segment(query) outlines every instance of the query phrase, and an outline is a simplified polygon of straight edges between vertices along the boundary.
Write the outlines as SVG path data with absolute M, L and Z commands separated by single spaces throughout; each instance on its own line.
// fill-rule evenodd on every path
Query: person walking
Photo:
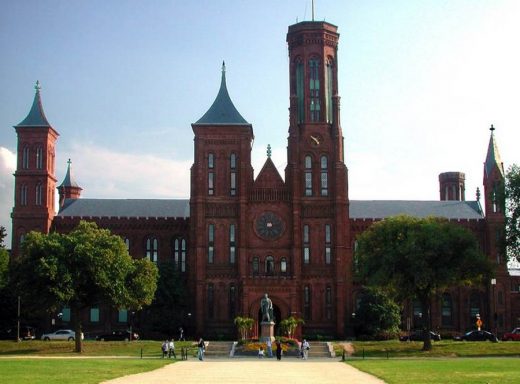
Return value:
M 198 349 L 198 358 L 201 362 L 204 358 L 205 346 L 205 343 L 202 337 L 199 340 L 198 345 L 197 343 Z
M 173 356 L 175 360 L 176 359 L 175 348 L 174 340 L 173 338 L 169 341 L 168 350 L 168 358 L 172 358 L 170 357 Z
M 169 344 L 167 339 L 162 343 L 161 348 L 162 354 L 162 358 L 163 358 L 167 357 Z
M 266 344 L 268 357 L 271 358 L 273 357 L 272 348 L 272 343 L 270 337 L 268 340 L 267 338 Z
M 302 343 L 303 359 L 306 360 L 308 359 L 308 354 L 310 349 L 310 345 L 308 341 L 305 338 Z
M 276 342 L 276 354 L 277 360 L 281 360 L 282 354 L 282 346 L 280 340 L 277 339 Z

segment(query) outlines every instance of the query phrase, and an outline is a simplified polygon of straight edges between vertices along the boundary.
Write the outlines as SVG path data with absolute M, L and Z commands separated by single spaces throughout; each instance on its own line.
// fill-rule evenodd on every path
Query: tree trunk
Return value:
M 75 352 L 80 353 L 82 353 L 82 340 L 81 336 L 82 334 L 81 325 L 80 312 L 79 308 L 75 307 L 72 308 L 73 314 L 74 323 L 75 339 Z
M 422 328 L 424 340 L 422 351 L 428 351 L 432 350 L 432 345 L 430 329 L 431 320 L 430 305 L 430 301 L 427 297 L 421 300 L 421 304 L 423 313 L 423 319 Z

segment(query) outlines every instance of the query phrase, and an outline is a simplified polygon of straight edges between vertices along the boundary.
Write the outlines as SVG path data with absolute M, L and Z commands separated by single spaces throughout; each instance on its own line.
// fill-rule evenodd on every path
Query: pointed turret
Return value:
M 14 127 L 51 127 L 44 113 L 41 100 L 40 91 L 41 87 L 39 81 L 37 81 L 35 86 L 35 90 L 36 90 L 32 106 L 28 114 L 22 122 Z
M 241 115 L 235 107 L 229 95 L 226 84 L 225 70 L 225 64 L 223 61 L 222 68 L 222 73 L 220 89 L 216 98 L 209 109 L 195 124 L 200 125 L 247 125 L 249 124 Z
M 491 133 L 488 148 L 484 169 L 484 177 L 490 177 L 495 166 L 503 177 L 504 175 L 504 169 L 498 149 L 498 146 L 494 134 L 495 129 L 492 124 L 490 128 Z
M 71 169 L 71 161 L 69 158 L 68 165 L 66 175 L 62 183 L 58 186 L 59 198 L 59 203 L 60 209 L 62 208 L 66 199 L 79 199 L 81 194 L 82 189 L 77 183 L 73 177 Z

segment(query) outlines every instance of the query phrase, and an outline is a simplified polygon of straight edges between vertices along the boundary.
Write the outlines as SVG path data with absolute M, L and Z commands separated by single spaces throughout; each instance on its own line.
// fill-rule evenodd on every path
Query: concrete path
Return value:
M 104 382 L 100 384 L 188 384 L 192 383 L 203 384 L 221 383 L 230 384 L 234 383 L 263 384 L 270 382 L 292 384 L 336 384 L 340 383 L 359 384 L 381 384 L 385 382 L 335 359 L 314 359 L 305 361 L 290 357 L 280 360 L 266 358 L 261 360 L 256 358 L 214 359 L 207 358 L 203 362 L 195 359 L 175 363 L 150 372 L 130 375 Z

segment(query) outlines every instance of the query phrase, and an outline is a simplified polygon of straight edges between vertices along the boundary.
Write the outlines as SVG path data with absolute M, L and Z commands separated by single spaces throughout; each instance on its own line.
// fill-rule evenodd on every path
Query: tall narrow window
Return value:
M 70 322 L 71 320 L 71 311 L 69 307 L 63 307 L 62 310 L 62 315 L 61 320 L 64 322 Z
M 215 194 L 215 178 L 214 167 L 215 169 L 214 160 L 214 154 L 209 152 L 208 157 L 208 195 L 212 196 L 213 195 Z
M 211 264 L 214 262 L 214 255 L 215 251 L 214 247 L 215 231 L 215 225 L 213 224 L 209 224 L 208 229 L 208 263 Z
M 28 169 L 29 167 L 29 148 L 28 146 L 24 146 L 22 153 L 22 168 L 24 169 Z
M 36 149 L 36 168 L 38 169 L 42 169 L 43 167 L 43 150 L 41 146 L 38 146 Z
M 236 260 L 236 241 L 235 239 L 236 235 L 235 224 L 231 224 L 229 230 L 229 260 L 230 264 L 235 264 Z
M 120 309 L 118 312 L 118 322 L 121 323 L 127 323 L 128 321 L 128 311 L 125 309 Z
M 282 274 L 286 274 L 287 272 L 287 261 L 285 257 L 282 257 L 280 263 L 280 271 Z
M 237 180 L 236 165 L 236 154 L 232 153 L 230 157 L 230 194 L 231 196 L 235 196 L 237 191 L 237 188 L 236 184 Z
M 265 272 L 267 275 L 271 275 L 274 274 L 274 258 L 271 256 L 267 256 L 265 260 Z
M 182 272 L 186 272 L 186 268 L 187 250 L 187 243 L 185 238 L 181 239 L 181 248 L 180 267 L 180 271 Z
M 320 112 L 321 108 L 320 97 L 320 91 L 319 68 L 320 63 L 318 59 L 309 59 L 309 69 L 310 73 L 309 82 L 310 104 L 310 115 L 311 121 L 320 121 Z
M 303 305 L 304 309 L 304 320 L 310 320 L 311 318 L 311 294 L 310 287 L 305 285 L 304 290 L 304 301 Z
M 470 300 L 469 304 L 470 310 L 470 323 L 474 325 L 475 321 L 477 314 L 480 314 L 480 296 L 477 292 L 473 292 L 470 296 Z
M 320 177 L 320 186 L 321 184 L 320 192 L 322 196 L 328 196 L 328 161 L 327 156 L 321 156 L 320 161 L 320 166 L 321 170 Z
M 22 185 L 20 189 L 20 203 L 22 206 L 26 206 L 27 204 L 27 193 L 28 189 L 27 185 Z
M 452 313 L 452 309 L 453 305 L 451 295 L 447 293 L 442 294 L 441 303 L 441 312 L 442 318 L 441 320 L 442 326 L 452 326 L 453 324 Z
M 313 193 L 312 188 L 312 160 L 311 156 L 305 156 L 305 165 L 304 163 L 305 169 L 305 173 L 304 175 L 305 179 L 305 196 L 312 196 Z
M 127 251 L 131 250 L 130 249 L 130 240 L 129 238 L 125 238 L 124 240 Z
M 332 247 L 331 240 L 331 225 L 326 223 L 325 228 L 325 261 L 326 265 L 331 263 L 331 251 Z
M 233 320 L 235 318 L 236 314 L 236 288 L 234 284 L 230 284 L 229 291 L 229 319 Z
M 302 61 L 299 58 L 296 63 L 296 85 L 297 107 L 297 114 L 299 123 L 303 122 L 305 117 L 304 96 L 304 66 Z
M 253 275 L 258 275 L 259 271 L 259 259 L 258 257 L 254 257 L 252 261 L 252 267 Z
M 91 307 L 90 310 L 90 322 L 95 323 L 99 322 L 100 313 L 98 307 Z
M 208 318 L 210 318 L 210 319 L 214 317 L 214 287 L 213 283 L 209 283 L 207 289 L 207 296 L 208 314 Z
M 174 256 L 174 268 L 177 270 L 181 269 L 180 268 L 180 239 L 177 238 L 173 240 Z
M 325 296 L 325 307 L 326 305 L 325 311 L 327 321 L 332 319 L 332 291 L 330 286 L 328 286 L 326 287 Z
M 36 185 L 35 196 L 35 204 L 38 205 L 42 205 L 42 185 L 43 184 L 39 183 Z
M 332 104 L 333 88 L 333 62 L 331 58 L 327 59 L 326 68 L 326 112 L 327 114 L 326 119 L 328 123 L 333 123 L 333 108 Z
M 153 262 L 157 262 L 158 258 L 158 242 L 157 238 L 153 237 L 148 237 L 146 240 L 146 258 Z
M 304 225 L 303 228 L 303 260 L 304 264 L 309 264 L 310 260 L 310 232 L 309 225 Z

